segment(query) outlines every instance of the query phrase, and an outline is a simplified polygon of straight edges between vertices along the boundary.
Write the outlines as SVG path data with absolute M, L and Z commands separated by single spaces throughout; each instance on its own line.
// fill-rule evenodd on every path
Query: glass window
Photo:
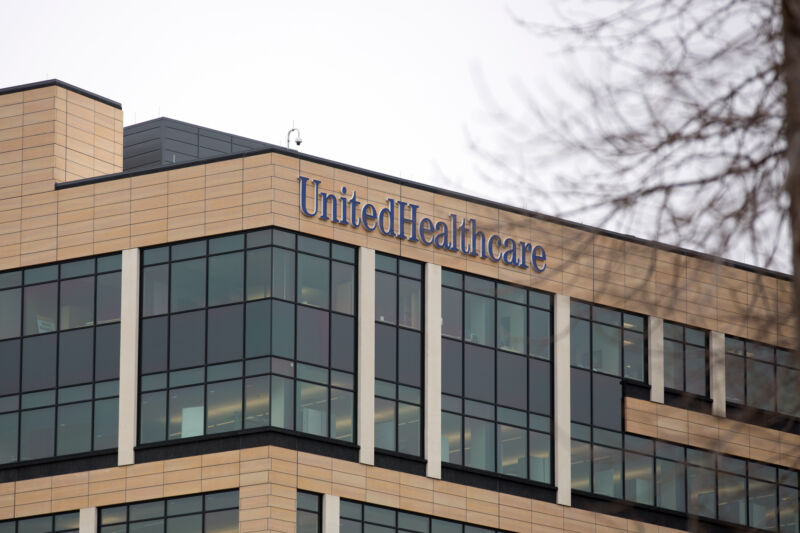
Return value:
M 800 405 L 796 384 L 800 374 L 800 360 L 793 352 L 758 343 L 726 336 L 726 397 L 728 402 L 760 410 L 775 411 L 793 417 L 800 417 Z M 764 418 L 755 414 L 751 418 L 757 421 Z
M 342 499 L 340 506 L 340 517 L 339 528 L 346 533 L 380 533 L 403 532 L 428 533 L 501 533 L 495 529 L 474 526 L 462 523 L 404 511 L 346 500 Z M 303 518 L 312 524 L 318 524 L 311 516 Z M 302 510 L 312 514 L 317 511 L 307 511 L 307 505 L 304 501 Z M 298 518 L 302 508 L 298 499 Z M 307 529 L 308 533 L 319 531 L 315 529 Z
M 318 533 L 322 530 L 321 513 L 321 496 L 316 494 L 302 491 L 297 491 L 297 512 L 296 529 L 297 533 Z
M 105 533 L 166 531 L 170 533 L 191 533 L 201 531 L 208 533 L 231 533 L 239 530 L 239 516 L 238 512 L 239 496 L 238 490 L 209 493 L 194 496 L 174 498 L 102 508 L 98 509 L 98 524 L 100 532 Z
M 160 252 L 164 247 L 143 249 L 143 305 L 140 350 L 140 412 L 148 418 L 140 420 L 139 440 L 142 444 L 270 426 L 353 442 L 354 438 L 355 338 L 355 254 L 352 247 L 337 244 L 335 257 L 331 257 L 331 243 L 281 230 L 265 229 L 171 245 L 171 254 Z
M 664 351 L 665 387 L 678 391 L 686 392 L 700 396 L 708 397 L 708 331 L 701 330 L 669 322 L 664 322 Z
M 75 511 L 65 513 L 31 517 L 14 520 L 8 520 L 0 522 L 0 532 L 7 533 L 78 533 L 79 529 L 79 511 Z

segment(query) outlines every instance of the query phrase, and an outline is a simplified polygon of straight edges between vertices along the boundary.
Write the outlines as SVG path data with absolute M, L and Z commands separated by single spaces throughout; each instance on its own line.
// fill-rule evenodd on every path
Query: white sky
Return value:
M 468 146 L 466 131 L 484 140 L 493 127 L 484 87 L 496 102 L 512 113 L 523 105 L 515 88 L 524 85 L 534 92 L 559 86 L 563 65 L 553 43 L 533 35 L 513 22 L 510 10 L 531 21 L 548 11 L 547 0 L 407 0 L 396 2 L 347 0 L 184 2 L 140 0 L 130 2 L 17 0 L 3 4 L 4 31 L 0 35 L 0 88 L 56 78 L 122 103 L 126 125 L 164 116 L 284 146 L 292 122 L 302 131 L 302 152 L 409 179 L 441 186 L 456 182 L 461 190 L 496 200 L 531 206 L 548 213 L 546 202 L 513 197 L 513 191 L 497 191 L 479 181 L 481 159 Z M 531 174 L 531 181 L 546 178 Z

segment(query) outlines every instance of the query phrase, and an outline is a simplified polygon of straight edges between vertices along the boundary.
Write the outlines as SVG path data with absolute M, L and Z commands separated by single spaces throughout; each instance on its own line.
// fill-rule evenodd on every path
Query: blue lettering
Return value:
M 417 242 L 417 223 L 416 221 L 418 205 L 412 204 L 408 204 L 402 201 L 398 201 L 397 204 L 399 207 L 399 231 L 398 238 L 402 239 L 406 239 L 405 230 L 405 224 L 408 222 L 411 226 L 411 234 L 408 238 L 409 242 Z M 410 208 L 411 212 L 410 218 L 406 218 L 404 211 L 407 204 Z
M 307 196 L 306 190 L 308 178 L 300 176 L 298 179 L 300 180 L 300 208 L 304 215 L 311 217 L 316 216 L 318 209 L 318 195 L 319 185 L 322 183 L 318 180 L 313 180 L 314 188 L 314 192 L 313 196 L 314 200 L 314 213 L 309 212 L 306 206 Z
M 533 245 L 524 242 L 520 242 L 520 257 L 521 261 L 519 266 L 522 268 L 528 268 L 526 261 L 527 257 L 526 255 Z
M 477 257 L 479 256 L 477 252 L 478 249 L 476 240 L 479 235 L 481 240 L 480 257 L 484 259 L 487 258 L 486 251 L 486 238 L 483 232 L 477 230 L 476 225 L 475 219 L 470 219 L 471 247 L 470 255 Z
M 448 227 L 446 223 L 442 221 L 436 223 L 436 229 L 439 233 L 435 236 L 434 241 L 434 246 L 438 248 L 448 248 L 448 237 L 449 231 Z
M 344 225 L 348 225 L 347 214 L 347 203 L 346 192 L 347 192 L 346 187 L 342 187 L 341 190 L 342 195 L 341 200 L 341 209 L 342 214 L 339 222 Z
M 434 243 L 434 238 L 432 237 L 428 241 L 426 234 L 429 233 L 433 233 L 434 227 L 432 220 L 426 217 L 421 219 L 419 228 L 420 238 L 421 242 L 426 245 L 430 245 Z
M 337 205 L 338 205 L 336 197 L 332 194 L 323 193 L 319 193 L 319 196 L 322 201 L 322 215 L 320 216 L 320 220 L 328 220 L 328 200 L 331 200 L 330 204 L 332 207 L 332 219 L 334 222 L 338 222 L 337 211 Z
M 508 265 L 514 266 L 518 266 L 517 255 L 516 242 L 511 238 L 506 238 L 502 244 L 508 249 L 503 253 L 503 262 Z
M 374 221 L 377 217 L 376 209 L 373 205 L 368 203 L 363 205 L 362 210 L 362 214 L 361 216 L 364 228 L 368 231 L 371 232 L 375 230 L 377 226 L 377 222 L 370 227 L 370 220 Z
M 488 243 L 488 249 L 489 255 L 488 253 L 490 259 L 495 262 L 499 262 L 501 258 L 501 254 L 498 254 L 496 258 L 493 253 L 493 248 L 494 248 L 493 244 L 496 240 L 499 246 L 501 239 L 497 234 L 490 236 Z
M 450 245 L 449 250 L 454 251 L 458 251 L 458 235 L 457 218 L 455 214 L 451 214 L 450 216 L 452 228 L 452 240 Z
M 389 206 L 380 210 L 378 218 L 380 232 L 385 235 L 396 236 L 394 229 L 394 209 L 395 203 L 393 199 L 388 199 Z M 388 217 L 388 228 L 387 230 L 384 223 Z
M 533 248 L 531 256 L 531 262 L 534 269 L 538 272 L 544 272 L 546 268 L 546 255 L 545 251 L 543 247 L 538 245 Z M 541 267 L 539 262 L 541 261 Z
M 353 192 L 351 199 L 349 200 L 351 211 L 351 224 L 354 228 L 358 228 L 361 224 L 361 222 L 358 218 L 356 209 L 360 202 L 356 198 L 356 192 Z

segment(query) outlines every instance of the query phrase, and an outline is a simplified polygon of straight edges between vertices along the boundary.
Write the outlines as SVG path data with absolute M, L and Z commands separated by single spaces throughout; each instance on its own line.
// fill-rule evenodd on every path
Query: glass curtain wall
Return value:
M 0 533 L 79 533 L 79 511 L 51 515 L 39 516 L 15 520 L 9 520 L 0 522 Z
M 200 494 L 101 508 L 98 513 L 98 533 L 158 532 L 179 533 L 235 533 L 239 531 L 239 490 Z
M 551 466 L 552 448 L 552 295 L 449 270 L 442 270 L 442 458 L 444 462 L 549 484 L 552 480 Z
M 664 387 L 674 392 L 681 393 L 685 392 L 696 396 L 709 397 L 708 331 L 664 321 Z
M 297 533 L 321 533 L 322 529 L 322 510 L 321 495 L 303 491 L 297 491 L 297 525 L 296 529 Z
M 121 254 L 109 255 L 0 273 L 0 429 L 0 464 L 111 449 L 117 447 L 121 260 Z
M 422 455 L 422 396 L 423 362 L 422 301 L 423 287 L 422 264 L 378 253 L 376 257 L 375 334 L 375 448 L 417 456 Z
M 420 514 L 401 511 L 394 509 L 351 501 L 342 499 L 340 510 L 340 533 L 385 533 L 398 532 L 421 533 L 502 533 L 498 530 L 481 527 Z
M 141 385 L 139 443 L 149 443 L 265 427 L 273 427 L 351 442 L 354 438 L 355 378 L 355 248 L 278 229 L 268 229 L 145 249 L 142 258 L 142 307 L 140 358 Z

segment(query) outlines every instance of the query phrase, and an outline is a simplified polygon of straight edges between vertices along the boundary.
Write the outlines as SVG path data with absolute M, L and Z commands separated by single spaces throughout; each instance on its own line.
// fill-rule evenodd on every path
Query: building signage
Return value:
M 546 253 L 542 246 L 520 241 L 494 234 L 487 235 L 478 230 L 475 219 L 458 218 L 456 214 L 450 214 L 447 220 L 435 222 L 427 217 L 417 217 L 418 205 L 388 198 L 385 207 L 378 210 L 373 204 L 359 201 L 355 192 L 348 196 L 346 187 L 341 187 L 341 196 L 318 191 L 321 181 L 299 176 L 300 209 L 303 215 L 357 228 L 362 227 L 368 232 L 379 230 L 381 234 L 412 242 L 420 242 L 425 245 L 474 257 L 478 257 L 524 269 L 531 268 L 542 273 L 546 267 Z M 313 188 L 313 202 L 308 201 L 309 180 Z

